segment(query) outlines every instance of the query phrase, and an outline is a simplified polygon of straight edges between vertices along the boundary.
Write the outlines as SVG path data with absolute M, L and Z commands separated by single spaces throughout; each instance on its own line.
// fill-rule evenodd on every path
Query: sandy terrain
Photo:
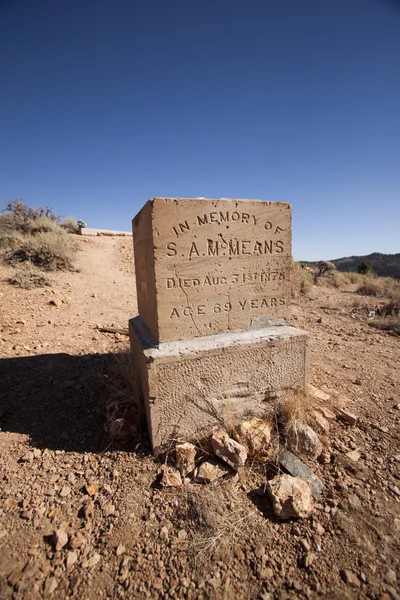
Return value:
M 332 289 L 314 287 L 309 298 L 293 301 L 290 323 L 311 332 L 311 383 L 332 394 L 334 404 L 344 404 L 360 418 L 354 427 L 334 420 L 326 443 L 325 461 L 311 465 L 325 483 L 324 493 L 311 520 L 277 523 L 264 492 L 265 468 L 255 463 L 242 474 L 209 486 L 192 484 L 172 489 L 161 489 L 156 481 L 160 465 L 154 461 L 145 443 L 135 441 L 124 447 L 111 442 L 104 429 L 106 400 L 116 391 L 126 389 L 113 354 L 127 350 L 128 338 L 121 334 L 101 334 L 95 326 L 126 328 L 128 319 L 136 314 L 135 289 L 130 238 L 80 238 L 79 272 L 51 274 L 52 287 L 29 290 L 16 289 L 6 282 L 13 269 L 0 265 L 0 598 L 200 598 L 225 599 L 368 598 L 386 600 L 399 598 L 400 471 L 399 410 L 400 395 L 399 338 L 369 327 L 364 307 L 375 301 Z M 51 537 L 55 530 L 68 536 L 68 542 L 58 551 Z M 346 457 L 347 452 L 357 449 L 361 452 L 357 463 Z

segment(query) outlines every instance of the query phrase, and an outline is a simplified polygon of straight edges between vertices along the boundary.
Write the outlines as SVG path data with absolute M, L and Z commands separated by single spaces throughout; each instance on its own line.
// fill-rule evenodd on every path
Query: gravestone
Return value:
M 272 317 L 287 317 L 290 293 L 291 239 L 291 206 L 287 203 L 221 199 L 217 200 L 156 198 L 148 202 L 133 221 L 133 228 L 139 314 L 157 340 L 164 341 L 201 336 L 249 328 L 254 317 L 267 314 Z
M 133 220 L 133 234 L 138 307 L 139 315 L 130 321 L 131 348 L 139 385 L 145 404 L 152 446 L 157 453 L 173 439 L 190 440 L 200 436 L 215 424 L 228 421 L 232 423 L 252 415 L 263 416 L 271 409 L 271 403 L 286 389 L 305 389 L 307 374 L 308 352 L 308 334 L 287 325 L 290 296 L 291 240 L 291 206 L 287 203 L 229 199 L 219 200 L 156 198 L 148 201 Z

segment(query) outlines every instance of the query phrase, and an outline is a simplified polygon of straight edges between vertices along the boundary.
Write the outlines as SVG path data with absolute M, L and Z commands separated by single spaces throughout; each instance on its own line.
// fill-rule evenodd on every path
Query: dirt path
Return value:
M 47 288 L 36 289 L 25 292 L 10 286 L 2 286 L 0 292 L 2 301 L 0 311 L 2 332 L 0 348 L 3 356 L 21 356 L 56 350 L 76 354 L 110 351 L 118 338 L 103 335 L 96 331 L 96 327 L 106 325 L 126 329 L 128 320 L 137 313 L 135 282 L 134 276 L 132 240 L 128 238 L 101 237 L 92 239 L 78 238 L 81 248 L 77 258 L 76 265 L 79 272 L 50 274 L 51 286 Z M 6 267 L 0 266 L 0 278 L 5 280 L 13 271 Z
M 52 287 L 26 291 L 11 287 L 6 281 L 12 271 L 0 265 L 0 598 L 27 599 L 46 598 L 146 598 L 286 600 L 305 598 L 395 600 L 399 599 L 400 467 L 399 427 L 400 415 L 399 338 L 368 327 L 365 311 L 354 305 L 376 301 L 331 289 L 313 288 L 311 296 L 292 303 L 291 324 L 311 332 L 311 382 L 332 394 L 334 404 L 344 403 L 360 417 L 353 428 L 334 420 L 328 435 L 322 436 L 325 446 L 324 461 L 310 465 L 326 486 L 312 518 L 297 522 L 276 523 L 264 492 L 265 468 L 255 463 L 243 475 L 222 481 L 214 486 L 188 485 L 174 489 L 160 489 L 155 482 L 159 468 L 146 447 L 134 441 L 123 447 L 111 442 L 104 429 L 107 401 L 117 392 L 124 394 L 127 389 L 113 354 L 128 349 L 127 336 L 98 333 L 96 325 L 126 328 L 128 319 L 136 313 L 131 241 L 127 238 L 98 238 L 80 241 L 79 272 L 51 275 Z M 346 455 L 354 449 L 360 452 L 359 461 L 350 461 Z M 59 531 L 59 548 L 54 545 L 53 531 Z

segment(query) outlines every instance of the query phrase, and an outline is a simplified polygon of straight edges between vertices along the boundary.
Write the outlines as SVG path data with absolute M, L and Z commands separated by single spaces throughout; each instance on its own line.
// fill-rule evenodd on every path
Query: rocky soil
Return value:
M 195 483 L 163 489 L 159 483 L 160 464 L 153 459 L 143 436 L 123 445 L 111 441 L 105 430 L 107 401 L 117 393 L 129 397 L 128 386 L 115 355 L 127 352 L 129 339 L 123 334 L 100 333 L 97 325 L 124 329 L 136 310 L 131 241 L 127 238 L 80 239 L 79 272 L 52 274 L 52 287 L 29 290 L 15 289 L 6 282 L 14 269 L 0 266 L 0 598 L 148 598 L 223 599 L 368 598 L 386 600 L 399 598 L 400 470 L 399 424 L 400 416 L 399 338 L 368 326 L 366 307 L 376 305 L 376 299 L 361 298 L 352 293 L 314 287 L 309 297 L 293 301 L 290 323 L 311 332 L 310 382 L 330 395 L 330 408 L 345 407 L 359 418 L 354 425 L 335 418 L 328 434 L 320 436 L 325 448 L 319 459 L 306 461 L 325 486 L 310 518 L 280 523 L 274 516 L 265 485 L 277 472 L 258 461 L 248 461 L 240 472 L 209 485 Z

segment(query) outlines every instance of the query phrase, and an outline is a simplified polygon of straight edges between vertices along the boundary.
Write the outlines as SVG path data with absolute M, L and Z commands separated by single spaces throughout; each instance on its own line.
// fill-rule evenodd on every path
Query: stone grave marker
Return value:
M 262 315 L 287 318 L 290 294 L 291 242 L 291 208 L 288 203 L 222 199 L 218 200 L 156 198 L 147 202 L 133 221 L 134 245 L 139 313 L 156 339 L 162 341 L 181 339 L 250 328 L 253 318 Z
M 227 199 L 211 200 L 199 199 L 156 198 L 148 201 L 133 220 L 133 234 L 138 307 L 139 315 L 130 321 L 131 349 L 139 388 L 143 397 L 153 450 L 158 453 L 173 440 L 189 441 L 198 438 L 215 424 L 230 423 L 252 416 L 265 416 L 271 408 L 271 402 L 287 389 L 304 389 L 307 382 L 308 350 L 308 333 L 286 325 L 290 296 L 291 237 L 291 208 L 288 203 Z

